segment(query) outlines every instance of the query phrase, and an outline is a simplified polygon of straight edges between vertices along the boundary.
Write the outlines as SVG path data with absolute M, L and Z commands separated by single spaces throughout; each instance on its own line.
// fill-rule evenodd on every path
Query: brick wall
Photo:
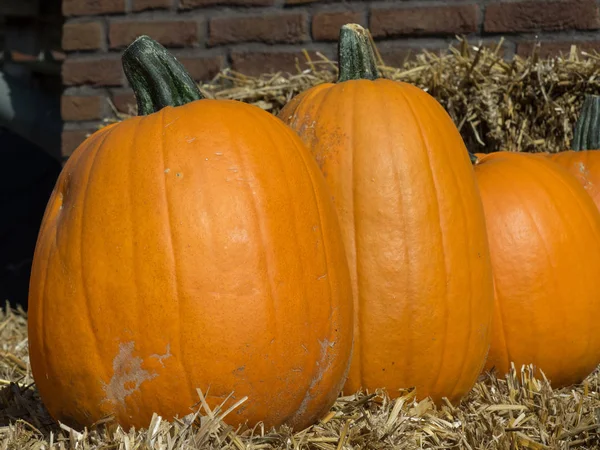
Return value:
M 172 50 L 196 80 L 209 80 L 224 66 L 250 75 L 281 70 L 296 72 L 296 60 L 304 61 L 301 50 L 306 49 L 312 54 L 320 52 L 333 59 L 340 25 L 354 21 L 369 27 L 387 64 L 398 65 L 421 48 L 433 50 L 446 49 L 457 34 L 466 35 L 471 41 L 496 42 L 501 35 L 505 37 L 504 55 L 509 58 L 516 54 L 531 54 L 536 40 L 542 40 L 541 55 L 568 51 L 571 44 L 576 42 L 584 50 L 600 49 L 600 17 L 598 0 L 408 0 L 397 1 L 239 0 L 63 0 L 63 12 L 66 17 L 63 33 L 63 50 L 68 53 L 62 72 L 65 89 L 62 101 L 62 114 L 66 123 L 63 135 L 63 155 L 67 157 L 88 132 L 95 129 L 100 121 L 112 114 L 107 97 L 120 110 L 127 110 L 133 99 L 121 69 L 119 57 L 123 48 L 140 34 L 148 34 Z

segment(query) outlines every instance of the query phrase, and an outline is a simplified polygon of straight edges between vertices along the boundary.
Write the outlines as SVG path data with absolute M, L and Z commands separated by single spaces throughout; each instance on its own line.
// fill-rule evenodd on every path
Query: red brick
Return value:
M 61 99 L 61 115 L 64 121 L 81 121 L 101 119 L 103 116 L 104 108 L 106 101 L 104 97 L 100 96 L 78 96 L 64 95 Z
M 598 6 L 595 0 L 569 0 L 565 1 L 528 1 L 491 3 L 486 7 L 484 26 L 485 32 L 524 32 L 542 30 L 554 31 L 559 30 L 585 30 L 596 29 L 600 27 L 600 16 Z
M 288 72 L 294 74 L 298 73 L 296 62 L 302 71 L 307 68 L 306 59 L 303 53 L 299 52 L 237 52 L 233 51 L 231 55 L 232 69 L 243 74 L 253 76 L 259 75 L 265 73 Z M 311 59 L 316 60 L 320 60 L 315 52 L 308 52 Z
M 180 9 L 191 9 L 205 7 L 224 5 L 227 6 L 270 6 L 275 4 L 275 0 L 180 0 Z
M 127 91 L 112 92 L 111 99 L 115 107 L 119 112 L 129 114 L 136 114 L 137 108 L 137 104 L 135 96 L 132 90 L 125 90 Z
M 61 147 L 62 157 L 69 157 L 84 140 L 91 134 L 97 130 L 93 129 L 89 129 L 87 130 L 65 130 L 62 132 Z
M 210 33 L 209 45 L 215 45 L 242 42 L 261 42 L 270 44 L 281 43 L 293 44 L 302 42 L 308 39 L 307 16 L 303 13 L 281 13 L 277 14 L 267 14 L 259 16 L 226 17 L 217 17 L 210 21 Z
M 195 45 L 198 41 L 198 24 L 194 21 L 138 21 L 114 22 L 110 24 L 109 35 L 110 48 L 119 48 L 126 47 L 140 35 L 147 35 L 154 39 L 166 47 L 181 47 Z
M 120 59 L 114 58 L 74 59 L 67 59 L 62 66 L 62 76 L 64 85 L 83 85 L 87 84 L 99 86 L 115 86 L 123 84 L 124 76 Z
M 117 13 L 125 13 L 125 0 L 63 0 L 62 7 L 63 15 L 68 16 L 97 15 Z
M 221 70 L 224 65 L 224 58 L 221 56 L 199 57 L 184 57 L 178 57 L 178 59 L 184 66 L 195 81 L 207 81 L 213 78 Z
M 66 51 L 81 50 L 96 50 L 102 48 L 104 39 L 103 32 L 103 28 L 101 22 L 88 22 L 84 23 L 68 23 L 63 26 L 62 49 Z
M 313 16 L 312 23 L 312 35 L 314 40 L 337 41 L 339 37 L 340 29 L 344 24 L 351 23 L 358 23 L 364 26 L 362 13 L 350 11 L 342 11 L 338 12 L 325 12 L 317 13 Z
M 600 52 L 600 41 L 590 41 L 576 42 L 578 41 L 564 42 L 553 41 L 551 42 L 541 42 L 540 47 L 535 50 L 536 54 L 543 58 L 562 55 L 567 56 L 570 52 L 571 46 L 575 44 L 578 54 L 582 51 L 591 52 Z M 537 44 L 537 42 L 528 41 L 517 44 L 516 54 L 522 57 L 528 57 L 532 55 Z
M 169 9 L 173 4 L 173 0 L 133 0 L 132 9 L 136 12 L 147 10 L 158 9 Z
M 462 4 L 460 5 L 428 7 L 391 8 L 377 8 L 372 10 L 370 24 L 370 30 L 373 36 L 379 38 L 384 38 L 405 35 L 449 35 L 471 33 L 477 31 L 478 25 L 479 6 L 472 4 Z

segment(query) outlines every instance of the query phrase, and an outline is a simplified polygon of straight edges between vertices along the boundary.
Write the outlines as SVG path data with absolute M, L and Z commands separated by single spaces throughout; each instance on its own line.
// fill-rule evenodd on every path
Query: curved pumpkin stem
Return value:
M 140 36 L 131 44 L 127 47 L 122 56 L 123 68 L 127 78 L 134 91 L 138 107 L 138 115 L 147 115 L 158 111 L 167 106 L 179 106 L 203 98 L 199 88 L 181 63 L 159 43 L 147 36 Z
M 574 138 L 572 144 L 572 149 L 576 151 L 587 150 L 600 149 L 600 96 L 594 95 L 587 95 L 584 100 L 580 115 L 576 124 L 574 131 Z
M 346 24 L 341 27 L 339 40 L 338 53 L 339 74 L 338 78 L 338 82 L 361 79 L 374 80 L 380 77 L 373 48 L 369 36 L 368 31 L 358 24 Z

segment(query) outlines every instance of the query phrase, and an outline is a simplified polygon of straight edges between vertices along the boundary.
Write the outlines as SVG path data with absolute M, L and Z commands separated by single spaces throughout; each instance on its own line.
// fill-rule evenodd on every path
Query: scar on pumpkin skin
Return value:
M 317 369 L 315 375 L 312 379 L 307 389 L 306 394 L 301 403 L 295 416 L 300 417 L 305 413 L 311 400 L 322 393 L 318 386 L 326 372 L 328 372 L 332 365 L 335 358 L 333 356 L 328 349 L 335 347 L 335 341 L 330 342 L 327 338 L 323 340 L 319 340 L 321 350 L 319 358 L 316 362 Z M 327 363 L 323 366 L 320 364 L 324 362 Z M 316 389 L 316 392 L 311 392 Z
M 104 401 L 111 403 L 116 406 L 124 406 L 126 398 L 138 390 L 140 386 L 143 382 L 151 380 L 157 377 L 158 373 L 152 373 L 142 368 L 143 359 L 140 357 L 134 357 L 135 341 L 130 341 L 119 345 L 119 351 L 113 360 L 113 374 L 109 383 L 103 383 L 103 388 L 106 396 Z M 150 357 L 158 358 L 163 365 L 163 359 L 170 358 L 170 345 L 167 345 L 167 352 L 163 355 L 154 354 Z

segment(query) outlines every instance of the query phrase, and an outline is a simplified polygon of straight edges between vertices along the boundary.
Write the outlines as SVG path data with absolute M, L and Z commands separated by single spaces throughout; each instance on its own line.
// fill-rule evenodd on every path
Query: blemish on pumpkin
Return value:
M 584 182 L 584 188 L 588 190 L 593 189 L 594 185 L 591 182 L 589 178 L 589 171 L 588 169 L 583 162 L 579 162 L 579 171 Z
M 316 363 L 317 367 L 316 373 L 311 381 L 306 392 L 306 394 L 297 411 L 296 416 L 302 416 L 306 410 L 309 404 L 315 396 L 313 390 L 321 381 L 324 375 L 331 367 L 333 360 L 330 356 L 328 349 L 334 346 L 336 342 L 331 342 L 327 339 L 318 341 L 321 347 L 320 357 Z M 320 363 L 327 363 L 323 365 Z
M 175 119 L 167 124 L 165 124 L 164 128 L 170 127 L 170 126 L 176 122 L 179 118 L 175 118 Z
M 248 234 L 246 229 L 240 228 L 239 228 L 232 230 L 229 234 L 229 239 L 233 242 L 239 243 L 243 243 L 248 242 L 249 239 Z
M 198 138 L 194 137 L 193 138 L 187 139 L 186 140 L 187 143 L 192 143 Z
M 166 168 L 164 172 L 167 173 L 171 172 L 170 171 L 170 168 Z
M 173 355 L 170 352 L 170 344 L 167 344 L 166 349 L 166 353 L 161 355 L 159 354 L 152 354 L 150 357 L 158 360 L 162 367 L 166 367 L 164 365 L 164 360 L 167 359 Z
M 184 176 L 183 175 L 181 172 L 177 172 L 176 175 L 179 179 L 180 178 Z
M 124 406 L 126 398 L 139 390 L 142 383 L 149 381 L 157 377 L 158 373 L 152 373 L 142 368 L 143 360 L 140 356 L 134 356 L 135 342 L 131 341 L 119 344 L 119 351 L 112 362 L 113 374 L 109 383 L 102 383 L 105 394 L 105 401 L 117 406 Z M 168 346 L 167 354 L 162 357 L 170 357 Z
M 326 273 L 322 275 L 318 277 L 317 276 L 317 280 L 321 280 L 326 278 L 327 277 L 327 273 Z

